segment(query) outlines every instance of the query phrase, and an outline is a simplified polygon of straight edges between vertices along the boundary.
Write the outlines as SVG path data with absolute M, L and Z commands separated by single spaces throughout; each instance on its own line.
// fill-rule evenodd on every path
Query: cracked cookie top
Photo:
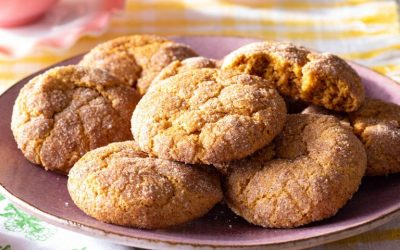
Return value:
M 198 69 L 185 72 L 166 79 L 143 97 L 134 112 L 132 118 L 132 130 L 135 140 L 143 150 L 160 158 L 174 160 L 192 164 L 201 163 L 210 164 L 227 162 L 232 160 L 244 158 L 272 141 L 273 139 L 282 129 L 286 118 L 286 110 L 285 103 L 275 89 L 268 87 L 269 83 L 258 77 L 231 71 L 221 71 L 217 69 Z
M 366 153 L 361 143 L 351 131 L 341 126 L 338 120 L 330 116 L 305 114 L 298 114 L 294 115 L 288 115 L 287 122 L 281 134 L 274 140 L 273 144 L 262 149 L 246 159 L 230 163 L 229 169 L 231 170 L 225 181 L 225 199 L 234 212 L 254 224 L 274 228 L 291 228 L 317 221 L 333 216 L 352 196 L 358 189 L 366 167 Z
M 22 151 L 25 157 L 32 162 L 41 165 L 48 170 L 52 170 L 62 173 L 67 173 L 74 163 L 85 153 L 90 150 L 107 144 L 111 142 L 128 140 L 132 138 L 130 131 L 130 118 L 134 108 L 141 97 L 136 91 L 100 69 L 94 69 L 77 66 L 65 66 L 51 69 L 29 81 L 21 90 L 14 104 L 11 127 L 18 146 Z
M 145 152 L 141 151 L 135 142 L 131 141 L 110 144 L 87 153 L 76 163 L 69 173 L 68 186 L 69 193 L 76 205 L 89 215 L 101 221 L 121 225 L 152 229 L 165 227 L 180 224 L 199 217 L 205 214 L 217 203 L 222 199 L 222 192 L 218 175 L 213 171 L 172 161 L 153 158 L 149 158 Z
M 361 105 L 364 99 L 365 94 L 361 79 L 355 71 L 342 59 L 334 55 L 326 53 L 315 53 L 303 47 L 287 43 L 267 42 L 259 42 L 246 45 L 232 52 L 223 59 L 222 69 L 233 69 L 242 72 L 262 77 L 271 81 L 281 94 L 312 103 L 326 108 L 332 110 L 349 112 L 357 110 Z
M 186 45 L 174 42 L 161 37 L 150 35 L 134 35 L 130 36 L 120 37 L 106 42 L 99 45 L 86 54 L 79 64 L 84 66 L 100 68 L 108 72 L 128 85 L 136 88 L 143 95 L 147 90 L 153 79 L 162 69 L 175 60 L 182 60 L 189 57 L 193 57 L 198 55 Z
M 380 100 L 368 98 L 363 105 L 358 111 L 349 114 L 349 117 L 355 132 L 364 144 L 367 152 L 368 160 L 367 175 L 385 175 L 400 172 L 400 106 L 393 103 L 388 103 Z
M 208 68 L 217 68 L 218 66 L 217 67 L 218 62 L 216 60 L 203 57 L 199 56 L 200 57 L 193 57 L 182 60 L 177 60 L 171 63 L 163 69 L 160 72 L 154 79 L 151 84 L 150 88 L 147 90 L 149 91 L 153 88 L 155 88 L 153 86 L 158 84 L 160 81 L 164 80 L 169 77 L 176 75 L 176 74 L 185 72 L 191 70 L 195 69 Z

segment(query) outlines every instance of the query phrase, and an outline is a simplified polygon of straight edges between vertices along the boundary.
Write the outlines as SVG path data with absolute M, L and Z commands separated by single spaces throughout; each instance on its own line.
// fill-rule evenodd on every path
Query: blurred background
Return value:
M 192 35 L 217 35 L 253 37 L 272 40 L 289 41 L 322 51 L 326 51 L 338 54 L 345 58 L 356 61 L 396 80 L 400 80 L 400 44 L 398 10 L 396 0 L 270 0 L 266 1 L 250 0 L 218 0 L 176 0 L 172 1 L 152 0 L 88 0 L 84 1 L 74 0 L 0 0 L 0 16 L 18 18 L 17 14 L 24 15 L 24 11 L 31 13 L 40 7 L 44 10 L 44 15 L 17 24 L 3 24 L 0 17 L 0 47 L 0 93 L 23 77 L 37 70 L 54 63 L 89 50 L 98 43 L 120 36 L 137 33 L 148 33 L 169 36 Z M 5 4 L 21 5 L 16 10 L 4 8 Z M 30 7 L 29 2 L 34 3 Z

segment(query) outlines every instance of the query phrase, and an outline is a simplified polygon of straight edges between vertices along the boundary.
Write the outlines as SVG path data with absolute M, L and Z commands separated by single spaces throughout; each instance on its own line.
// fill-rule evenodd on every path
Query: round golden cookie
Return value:
M 120 37 L 101 44 L 92 49 L 89 53 L 86 54 L 79 64 L 84 66 L 100 68 L 108 72 L 130 86 L 136 87 L 142 96 L 146 92 L 154 77 L 166 66 L 173 61 L 178 60 L 182 60 L 189 57 L 198 56 L 195 52 L 186 45 L 180 44 L 161 37 L 150 35 L 135 35 L 131 36 Z
M 221 71 L 217 69 L 198 69 L 185 72 L 166 79 L 141 99 L 132 116 L 132 130 L 135 140 L 144 151 L 161 158 L 195 164 L 202 163 L 206 164 L 221 163 L 246 157 L 270 142 L 282 130 L 286 116 L 286 110 L 285 103 L 275 89 L 269 88 L 264 80 L 258 77 L 231 71 Z
M 393 103 L 387 103 L 383 101 L 375 99 L 367 99 L 363 106 L 357 111 L 349 114 L 350 121 L 353 126 L 355 134 L 359 136 L 365 147 L 368 158 L 368 165 L 366 173 L 368 175 L 377 176 L 400 172 L 400 106 Z
M 21 90 L 15 102 L 12 117 L 11 127 L 18 146 L 29 161 L 41 165 L 47 170 L 51 170 L 66 174 L 74 163 L 84 154 L 88 151 L 107 144 L 111 142 L 128 140 L 132 138 L 130 131 L 130 117 L 140 97 L 136 91 L 100 69 L 94 69 L 77 66 L 65 66 L 51 69 L 29 81 Z
M 230 172 L 225 181 L 225 196 L 227 204 L 237 214 L 244 217 L 248 221 L 259 226 L 274 228 L 293 228 L 330 217 L 336 214 L 346 203 L 358 189 L 365 171 L 367 158 L 362 144 L 351 131 L 342 127 L 337 120 L 330 116 L 318 115 L 296 114 L 289 115 L 283 132 L 275 139 L 274 143 L 255 155 L 243 160 L 230 163 Z
M 148 157 L 148 155 L 139 149 L 134 141 L 127 141 L 107 145 L 87 153 L 76 163 L 69 173 L 68 190 L 75 204 L 87 214 L 103 222 L 126 226 L 150 229 L 162 228 L 188 222 L 205 214 L 217 203 L 222 199 L 222 194 L 219 177 L 213 172 L 176 162 Z
M 331 110 L 351 112 L 357 110 L 361 105 L 364 99 L 364 89 L 359 76 L 344 60 L 334 55 L 325 53 L 315 53 L 303 47 L 286 43 L 268 42 L 259 42 L 246 45 L 234 51 L 225 57 L 222 65 L 222 69 L 233 69 L 242 72 L 262 77 L 270 81 L 278 90 L 281 94 L 312 103 L 326 108 Z
M 177 60 L 171 63 L 163 69 L 160 72 L 154 79 L 151 84 L 148 90 L 149 91 L 156 85 L 161 81 L 165 79 L 180 73 L 195 69 L 208 68 L 218 68 L 217 64 L 218 62 L 216 60 L 203 57 L 199 56 L 200 57 L 193 57 L 182 60 Z

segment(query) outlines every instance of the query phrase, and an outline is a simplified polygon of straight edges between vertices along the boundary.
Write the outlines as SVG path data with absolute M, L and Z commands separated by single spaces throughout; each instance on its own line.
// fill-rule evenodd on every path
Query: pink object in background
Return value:
M 125 0 L 0 0 L 0 58 L 19 58 L 41 52 L 43 50 L 61 51 L 70 48 L 81 37 L 85 35 L 97 36 L 102 34 L 106 29 L 113 14 L 124 9 Z M 10 16 L 10 13 L 16 17 L 12 21 L 1 15 Z M 2 27 L 1 20 L 7 20 L 8 27 Z M 16 26 L 14 25 L 25 23 L 25 25 Z M 29 10 L 31 15 L 26 15 Z M 53 6 L 48 2 L 53 2 Z M 46 7 L 46 3 L 50 4 Z
M 46 11 L 53 7 L 53 5 L 59 0 L 0 0 L 0 27 L 10 27 L 24 25 L 33 22 L 37 20 L 44 15 Z

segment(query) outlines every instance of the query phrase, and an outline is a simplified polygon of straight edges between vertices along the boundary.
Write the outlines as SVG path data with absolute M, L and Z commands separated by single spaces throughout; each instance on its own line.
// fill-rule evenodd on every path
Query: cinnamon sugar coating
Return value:
M 132 118 L 132 130 L 135 140 L 144 151 L 161 158 L 195 164 L 200 163 L 208 164 L 228 162 L 232 160 L 244 158 L 272 141 L 273 139 L 282 129 L 286 118 L 286 110 L 285 103 L 276 90 L 269 87 L 266 81 L 258 77 L 231 71 L 223 71 L 216 69 L 198 69 L 185 72 L 166 79 L 143 97 L 134 112 Z
M 336 214 L 346 203 L 358 189 L 366 168 L 367 157 L 362 144 L 351 131 L 342 127 L 337 120 L 332 117 L 323 115 L 298 114 L 289 115 L 283 132 L 275 139 L 273 144 L 262 149 L 254 155 L 239 161 L 232 162 L 229 167 L 231 171 L 225 181 L 225 199 L 231 209 L 251 223 L 265 227 L 276 228 L 293 228 L 330 217 Z
M 112 144 L 89 152 L 82 157 L 74 166 L 69 173 L 68 190 L 75 204 L 87 214 L 103 222 L 126 226 L 150 229 L 162 228 L 187 222 L 203 215 L 222 199 L 222 194 L 219 177 L 214 172 L 176 162 L 153 158 L 149 158 L 147 154 L 139 149 L 135 142 L 127 141 Z
M 18 146 L 29 161 L 41 165 L 47 170 L 51 170 L 66 174 L 75 162 L 88 151 L 107 144 L 111 142 L 128 140 L 132 138 L 130 131 L 130 117 L 141 96 L 134 90 L 102 70 L 75 66 L 66 66 L 53 68 L 34 78 L 22 88 L 16 100 L 13 111 L 11 127 Z
M 162 69 L 175 60 L 182 60 L 189 57 L 198 56 L 191 48 L 186 45 L 174 42 L 162 37 L 151 35 L 131 35 L 117 38 L 98 45 L 85 55 L 79 64 L 85 66 L 99 68 L 108 72 L 128 85 L 136 88 L 143 95 L 147 90 L 153 79 Z
M 380 175 L 386 175 L 400 172 L 400 106 L 393 103 L 389 103 L 375 99 L 368 99 L 358 111 L 348 114 L 355 132 L 364 144 L 367 152 L 368 160 L 368 165 L 366 174 L 375 176 Z
M 203 57 L 199 56 L 200 57 L 193 57 L 182 60 L 177 60 L 171 63 L 163 69 L 161 71 L 154 79 L 151 84 L 151 86 L 149 90 L 155 85 L 156 85 L 161 81 L 166 79 L 167 78 L 175 75 L 181 73 L 191 70 L 195 69 L 208 68 L 217 68 L 218 66 L 217 67 L 218 62 L 216 60 Z
M 309 105 L 308 107 L 304 109 L 301 113 L 304 114 L 312 114 L 329 115 L 334 117 L 339 120 L 341 125 L 351 130 L 352 132 L 353 128 L 350 123 L 349 118 L 347 113 L 342 112 L 338 112 L 326 109 L 322 107 L 314 105 Z
M 278 90 L 281 94 L 312 103 L 326 108 L 332 110 L 349 112 L 357 110 L 361 105 L 365 97 L 364 89 L 359 76 L 345 61 L 334 55 L 326 53 L 315 53 L 303 47 L 286 43 L 268 42 L 259 42 L 246 45 L 234 51 L 225 57 L 222 65 L 222 69 L 233 69 L 242 72 L 259 76 L 269 80 Z

